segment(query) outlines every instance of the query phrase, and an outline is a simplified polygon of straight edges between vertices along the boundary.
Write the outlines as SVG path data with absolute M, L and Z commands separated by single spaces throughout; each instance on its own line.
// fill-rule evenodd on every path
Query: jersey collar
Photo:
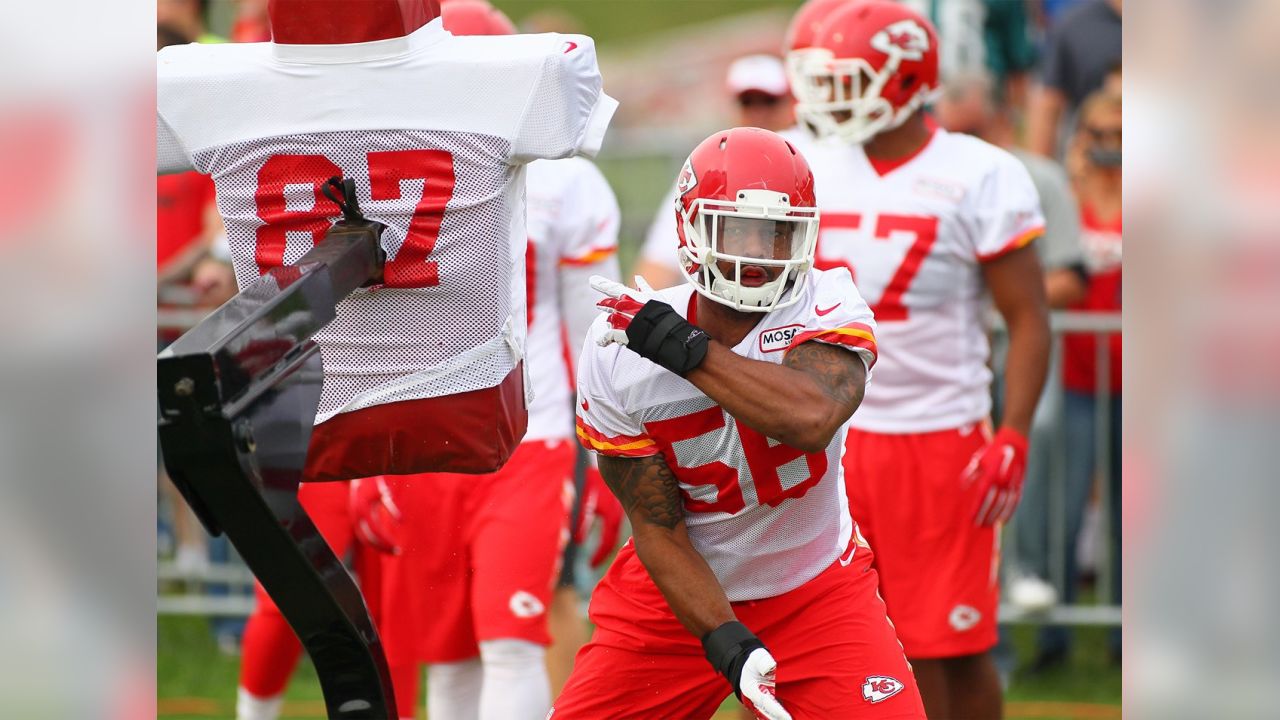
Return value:
M 935 138 L 942 130 L 936 127 L 931 127 L 926 142 L 913 152 L 907 155 L 890 159 L 875 159 L 863 152 L 864 156 L 871 167 L 879 176 L 883 177 L 893 171 L 905 165 L 925 152 L 932 144 Z

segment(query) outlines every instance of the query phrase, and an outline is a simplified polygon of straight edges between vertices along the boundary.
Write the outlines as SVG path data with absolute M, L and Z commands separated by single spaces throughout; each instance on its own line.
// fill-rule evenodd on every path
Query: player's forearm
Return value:
M 1029 307 L 1005 318 L 1009 334 L 1009 344 L 1005 372 L 1005 400 L 1002 415 L 1002 425 L 1010 427 L 1026 436 L 1029 432 L 1036 405 L 1041 394 L 1046 377 L 1051 346 L 1051 337 L 1047 314 L 1033 307 Z
M 736 619 L 723 589 L 706 561 L 691 544 L 683 523 L 672 529 L 640 526 L 635 531 L 635 545 L 637 554 L 679 621 L 698 639 L 725 623 Z
M 768 437 L 807 452 L 818 452 L 826 447 L 835 433 L 848 418 L 844 406 L 832 399 L 816 381 L 806 373 L 791 367 L 744 358 L 717 342 L 711 342 L 704 362 L 685 377 L 736 419 Z

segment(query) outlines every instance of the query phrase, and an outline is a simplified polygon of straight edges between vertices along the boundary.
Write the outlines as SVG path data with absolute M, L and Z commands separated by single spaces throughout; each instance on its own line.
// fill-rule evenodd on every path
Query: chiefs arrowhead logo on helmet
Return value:
M 697 179 L 694 173 L 693 168 L 689 160 L 686 161 L 677 180 L 676 187 L 678 195 L 682 196 L 697 185 Z
M 890 24 L 872 37 L 870 42 L 872 47 L 888 55 L 898 54 L 902 59 L 915 60 L 921 60 L 929 49 L 929 36 L 925 29 L 912 19 L 905 19 Z

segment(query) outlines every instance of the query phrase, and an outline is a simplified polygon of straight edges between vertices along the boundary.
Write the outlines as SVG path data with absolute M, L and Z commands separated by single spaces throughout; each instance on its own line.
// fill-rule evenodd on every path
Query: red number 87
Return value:
M 384 272 L 385 286 L 405 288 L 434 286 L 439 284 L 437 263 L 427 259 L 434 249 L 447 203 L 452 196 L 455 180 L 452 154 L 443 150 L 417 150 L 372 152 L 367 155 L 370 193 L 373 201 L 402 199 L 401 181 L 422 180 L 423 189 L 414 211 L 405 240 L 394 258 L 387 262 Z M 259 171 L 255 200 L 257 217 L 265 223 L 257 229 L 255 257 L 260 273 L 282 265 L 288 232 L 308 232 L 314 245 L 329 227 L 329 219 L 338 212 L 321 194 L 320 188 L 329 177 L 348 174 L 326 156 L 313 154 L 283 154 L 270 157 Z M 310 209 L 292 210 L 288 208 L 284 191 L 287 185 L 303 185 L 311 183 L 314 201 Z

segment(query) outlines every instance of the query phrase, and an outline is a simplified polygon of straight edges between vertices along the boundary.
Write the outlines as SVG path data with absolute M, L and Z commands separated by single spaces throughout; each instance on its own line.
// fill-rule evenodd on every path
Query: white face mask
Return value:
M 694 268 L 684 274 L 698 292 L 712 300 L 740 311 L 766 312 L 791 305 L 798 300 L 814 259 L 819 218 L 817 208 L 797 208 L 790 206 L 788 195 L 764 190 L 747 190 L 738 192 L 736 201 L 696 199 L 687 212 L 680 212 L 687 244 L 680 249 L 683 266 Z

